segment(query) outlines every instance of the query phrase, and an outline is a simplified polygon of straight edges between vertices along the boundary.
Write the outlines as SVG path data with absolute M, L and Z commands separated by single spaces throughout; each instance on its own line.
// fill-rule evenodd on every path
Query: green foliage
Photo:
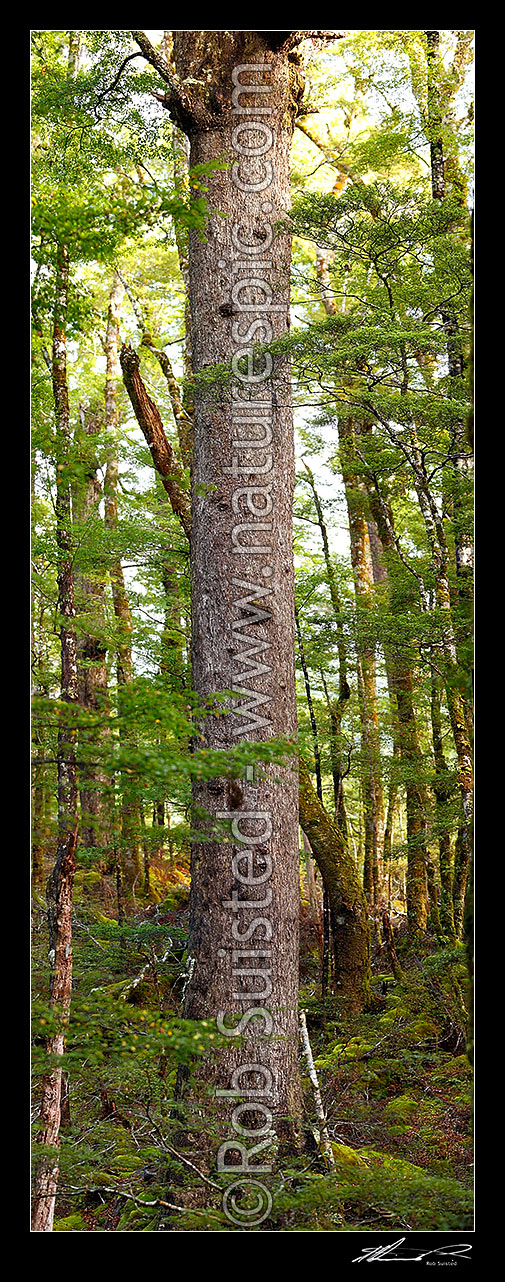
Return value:
M 232 371 L 226 363 L 189 377 L 184 346 L 187 302 L 179 252 L 187 253 L 189 234 L 206 239 L 212 174 L 229 164 L 224 156 L 183 173 L 174 159 L 176 128 L 158 99 L 160 78 L 138 53 L 129 31 L 32 32 L 33 316 L 33 632 L 34 844 L 41 853 L 33 910 L 33 1060 L 35 1128 L 42 1075 L 59 1064 L 70 1082 L 70 1118 L 62 1125 L 56 1231 L 236 1231 L 222 1210 L 223 1177 L 202 1178 L 223 1135 L 192 1111 L 192 1071 L 215 1064 L 226 1045 L 213 1021 L 184 1021 L 180 1010 L 190 962 L 187 951 L 190 837 L 209 830 L 209 817 L 192 806 L 192 784 L 291 764 L 298 751 L 314 763 L 314 731 L 305 684 L 308 673 L 326 808 L 333 815 L 336 748 L 332 712 L 340 691 L 339 643 L 345 641 L 349 696 L 338 710 L 349 844 L 363 868 L 366 774 L 375 763 L 385 792 L 396 785 L 390 862 L 392 913 L 404 978 L 394 985 L 382 955 L 374 955 L 374 987 L 386 978 L 390 989 L 363 1016 L 353 1015 L 336 996 L 320 1000 L 320 959 L 314 922 L 302 937 L 303 995 L 336 1167 L 329 1171 L 320 1148 L 310 1080 L 303 1078 L 307 1151 L 286 1155 L 269 1178 L 273 1213 L 256 1231 L 454 1231 L 471 1227 L 471 1068 L 458 1039 L 467 1029 L 467 965 L 464 950 L 426 932 L 416 962 L 403 924 L 405 876 L 413 840 L 406 832 L 405 789 L 414 782 L 426 788 L 425 842 L 436 863 L 441 836 L 453 842 L 461 825 L 461 797 L 448 700 L 451 687 L 471 697 L 471 604 L 456 563 L 457 540 L 472 533 L 471 473 L 463 429 L 470 408 L 471 290 L 471 32 L 442 31 L 436 70 L 447 183 L 443 200 L 432 199 L 425 35 L 422 31 L 357 31 L 318 52 L 312 68 L 310 102 L 294 138 L 294 200 L 287 224 L 294 237 L 291 330 L 268 346 L 274 358 L 291 360 L 297 445 L 294 539 L 297 607 L 303 646 L 297 650 L 299 741 L 244 742 L 225 752 L 205 749 L 202 722 L 225 714 L 235 696 L 226 690 L 202 704 L 193 691 L 190 657 L 191 606 L 188 540 L 163 491 L 120 379 L 113 380 L 118 426 L 107 426 L 105 348 L 111 289 L 118 268 L 125 288 L 119 315 L 120 339 L 139 349 L 143 381 L 157 406 L 188 491 L 191 473 L 181 452 L 170 389 L 155 352 L 169 353 L 189 419 L 196 384 L 210 406 L 229 396 Z M 58 832 L 58 746 L 67 731 L 75 733 L 80 787 L 102 805 L 106 823 L 88 817 L 94 845 L 78 843 L 73 916 L 73 993 L 68 1027 L 50 1002 L 46 902 L 41 888 L 53 864 Z M 372 582 L 368 601 L 357 590 L 343 477 L 347 465 L 354 500 L 388 504 L 397 542 L 387 561 L 387 582 Z M 103 664 L 102 691 L 92 708 L 62 700 L 58 579 L 70 549 L 75 577 L 80 680 Z M 69 256 L 68 303 L 64 319 L 70 419 L 64 450 L 57 426 L 51 368 L 61 247 Z M 411 667 L 419 751 L 413 763 L 397 752 L 397 706 L 388 689 L 387 658 L 403 656 Z M 445 540 L 457 667 L 449 672 L 446 660 L 447 607 L 436 600 L 441 566 L 419 497 L 423 486 Z M 372 751 L 363 732 L 358 684 L 364 654 L 375 662 L 379 745 Z M 442 679 L 441 730 L 446 765 L 435 769 L 430 712 L 433 671 Z M 132 840 L 143 872 L 123 900 L 118 869 Z M 132 629 L 116 616 L 112 590 L 119 563 L 123 571 Z M 329 538 L 330 574 L 304 462 L 313 469 Z M 117 467 L 117 521 L 104 521 L 106 478 L 112 461 Z M 70 485 L 72 513 L 56 526 L 57 477 Z M 132 681 L 120 681 L 118 659 L 131 644 Z M 47 1038 L 65 1032 L 63 1059 L 48 1055 Z M 356 446 L 349 463 L 339 428 L 351 424 Z M 327 252 L 327 293 L 318 274 L 320 252 Z M 461 375 L 448 365 L 451 341 L 464 368 Z M 90 485 L 97 500 L 80 512 Z

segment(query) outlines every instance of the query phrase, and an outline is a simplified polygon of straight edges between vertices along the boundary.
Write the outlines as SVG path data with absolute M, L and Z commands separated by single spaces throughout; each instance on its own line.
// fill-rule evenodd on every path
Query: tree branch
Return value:
M 123 343 L 120 354 L 120 362 L 123 373 L 123 380 L 136 417 L 152 455 L 153 465 L 160 475 L 174 512 L 178 517 L 189 540 L 191 523 L 190 497 L 184 486 L 184 473 L 167 438 L 158 408 L 148 394 L 140 375 L 138 354 L 129 346 Z
M 143 30 L 132 30 L 131 34 L 139 46 L 144 57 L 158 73 L 169 88 L 170 94 L 162 96 L 156 95 L 166 108 L 180 108 L 188 116 L 194 117 L 197 106 L 184 84 L 177 75 L 170 63 L 154 48 Z
M 99 93 L 96 101 L 93 105 L 93 110 L 97 116 L 97 107 L 101 100 L 113 90 L 118 83 L 122 73 L 127 64 L 134 59 L 143 56 L 141 53 L 132 53 L 125 58 L 121 64 L 119 69 L 114 79 L 109 86 Z

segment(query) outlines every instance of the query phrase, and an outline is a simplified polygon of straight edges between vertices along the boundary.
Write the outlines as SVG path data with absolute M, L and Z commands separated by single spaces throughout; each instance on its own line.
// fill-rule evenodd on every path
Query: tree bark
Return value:
M 120 361 L 125 386 L 138 422 L 152 455 L 153 465 L 160 476 L 174 511 L 180 520 L 185 533 L 189 539 L 191 522 L 191 508 L 190 497 L 185 487 L 184 470 L 176 458 L 173 450 L 167 438 L 158 409 L 146 389 L 139 371 L 140 360 L 138 355 L 129 345 L 123 344 L 120 353 Z
M 368 500 L 365 487 L 357 474 L 357 461 L 354 448 L 354 426 L 351 421 L 340 418 L 339 424 L 340 462 L 347 504 L 357 621 L 358 683 L 361 729 L 362 782 L 364 802 L 365 849 L 364 872 L 365 891 L 371 909 L 378 913 L 382 890 L 384 839 L 384 803 L 381 773 L 381 761 L 376 682 L 376 667 L 374 647 L 366 642 L 367 624 L 372 606 L 373 572 L 367 522 Z
M 320 889 L 316 883 L 314 863 L 310 843 L 304 832 L 302 832 L 304 856 L 305 860 L 307 892 L 313 924 L 316 930 L 321 958 L 322 962 L 323 945 L 322 922 L 322 900 Z
M 105 391 L 107 428 L 110 433 L 111 441 L 104 486 L 104 518 L 106 527 L 114 538 L 118 525 L 118 504 L 117 500 L 118 478 L 117 438 L 119 423 L 117 400 L 117 382 L 119 375 L 119 313 L 124 290 L 119 274 L 115 273 L 110 295 L 106 337 L 106 386 Z M 120 556 L 113 551 L 109 568 L 115 617 L 117 626 L 116 661 L 120 741 L 126 749 L 132 741 L 132 735 L 122 717 L 129 692 L 133 682 L 133 671 L 131 645 L 132 621 Z M 140 818 L 138 801 L 132 794 L 129 776 L 124 771 L 121 780 L 121 835 L 115 846 L 120 875 L 118 884 L 127 901 L 131 897 L 133 889 L 142 873 L 142 859 L 140 851 Z
M 469 848 L 465 826 L 461 825 L 458 831 L 455 844 L 453 887 L 453 905 L 454 925 L 457 937 L 460 939 L 463 927 L 465 899 L 468 876 L 471 868 L 471 853 Z
M 366 487 L 359 479 L 354 444 L 354 424 L 340 415 L 338 423 L 340 451 L 340 465 L 346 498 L 357 615 L 358 688 L 361 728 L 361 762 L 365 841 L 363 878 L 365 892 L 371 910 L 375 910 L 375 924 L 378 933 L 378 908 L 380 899 L 383 868 L 384 822 L 384 805 L 380 761 L 380 746 L 376 688 L 375 656 L 374 649 L 362 641 L 361 630 L 366 618 L 366 612 L 371 608 L 373 575 L 366 517 L 368 506 Z M 328 315 L 335 315 L 338 309 L 330 287 L 327 250 L 319 247 L 317 257 L 317 269 L 324 308 Z M 326 563 L 330 574 L 331 568 L 327 538 L 323 533 Z M 316 502 L 320 527 L 323 534 L 322 515 L 312 480 L 312 487 Z M 333 598 L 335 591 L 333 574 L 330 580 Z
M 80 759 L 78 764 L 81 810 L 81 840 L 84 847 L 104 850 L 108 847 L 110 828 L 110 780 L 99 760 L 101 752 L 110 738 L 108 719 L 106 611 L 104 576 L 98 565 L 98 573 L 92 577 L 83 569 L 75 571 L 75 603 L 78 620 L 77 653 L 80 706 L 94 716 L 95 723 L 91 729 L 81 727 L 79 738 Z M 92 526 L 99 519 L 98 508 L 102 494 L 93 447 L 93 438 L 103 427 L 103 414 L 87 411 L 80 406 L 81 437 L 81 458 L 84 462 L 84 474 L 73 484 L 73 518 L 80 546 L 85 548 L 89 537 L 93 546 Z M 91 763 L 85 759 L 90 756 L 95 759 Z
M 343 790 L 342 746 L 341 739 L 341 724 L 350 694 L 350 689 L 347 678 L 347 649 L 343 625 L 342 610 L 334 566 L 330 552 L 327 529 L 321 503 L 312 472 L 305 461 L 305 469 L 314 500 L 322 541 L 330 595 L 337 632 L 337 650 L 339 666 L 339 691 L 338 698 L 330 701 L 325 682 L 324 685 L 330 719 L 330 743 L 335 799 L 335 809 L 336 821 L 341 827 L 344 838 L 347 841 L 347 826 Z
M 397 738 L 397 732 L 393 733 L 393 756 L 390 763 L 390 770 L 386 819 L 384 834 L 384 871 L 388 878 L 388 908 L 391 909 L 391 874 L 393 831 L 395 812 L 397 803 L 398 789 L 397 764 L 399 753 Z
M 444 680 L 447 705 L 458 763 L 458 779 L 462 808 L 461 839 L 463 844 L 460 865 L 462 872 L 462 894 L 464 899 L 467 869 L 470 863 L 473 835 L 473 755 L 468 723 L 468 711 L 464 694 L 461 688 L 461 677 L 452 615 L 449 571 L 450 555 L 444 528 L 443 519 L 426 478 L 425 465 L 417 446 L 413 449 L 414 481 L 432 554 L 435 577 L 435 595 L 439 614 L 444 670 Z
M 450 832 L 448 823 L 447 808 L 451 792 L 447 764 L 443 748 L 442 725 L 440 711 L 442 682 L 432 668 L 430 701 L 433 751 L 435 764 L 434 788 L 436 807 L 436 820 L 438 832 L 440 878 L 441 888 L 440 918 L 442 929 L 453 942 L 456 938 L 453 902 L 453 879 Z
M 414 938 L 426 928 L 428 912 L 426 837 L 426 818 L 428 807 L 423 765 L 414 706 L 414 675 L 406 648 L 400 645 L 385 645 L 384 650 L 389 689 L 394 701 L 394 712 L 398 733 L 398 744 L 406 795 L 407 825 L 407 913 L 410 933 Z M 395 575 L 388 576 L 387 557 L 395 558 L 397 554 L 393 535 L 394 531 L 392 514 L 383 497 L 369 489 L 372 520 L 368 525 L 375 584 L 388 584 L 391 615 L 402 614 L 401 590 L 395 587 Z
M 329 896 L 333 938 L 335 947 L 335 977 L 336 989 L 349 1004 L 359 1009 L 365 1009 L 370 1002 L 370 951 L 367 901 L 360 881 L 357 868 L 338 827 L 329 817 L 317 797 L 304 762 L 300 758 L 300 824 L 309 841 Z
M 282 336 L 289 326 L 290 236 L 274 232 L 274 223 L 289 206 L 289 152 L 299 84 L 295 62 L 271 48 L 264 32 L 174 32 L 174 61 L 178 90 L 167 95 L 167 104 L 190 139 L 190 167 L 213 165 L 224 156 L 234 169 L 213 169 L 206 177 L 210 214 L 204 241 L 192 230 L 189 240 L 191 342 L 195 380 L 191 535 L 193 684 L 202 699 L 224 690 L 234 690 L 225 715 L 207 717 L 200 731 L 206 748 L 227 749 L 242 741 L 296 736 L 292 530 L 294 451 L 288 360 L 253 354 L 254 343 Z M 192 961 L 184 1012 L 188 1018 L 218 1017 L 229 1030 L 234 1017 L 260 1005 L 267 1013 L 247 1024 L 251 1060 L 256 1055 L 273 1080 L 269 1105 L 279 1136 L 292 1136 L 298 1131 L 300 1110 L 297 1003 L 299 869 L 296 771 L 267 765 L 258 779 L 250 767 L 239 787 L 223 777 L 194 786 L 194 804 L 201 832 L 202 813 L 232 822 L 233 848 L 208 827 L 208 839 L 193 841 L 189 949 Z M 264 923 L 254 935 L 252 956 L 240 967 L 238 942 L 254 922 L 253 905 L 261 900 Z M 232 385 L 205 382 L 206 371 L 233 361 Z M 241 1057 L 230 1048 L 218 1070 L 224 1086 Z M 187 78 L 209 84 L 187 99 Z M 232 922 L 240 903 L 240 932 L 232 936 Z M 252 845 L 245 881 L 245 844 Z M 275 1035 L 267 1042 L 262 1035 L 271 1026 Z
M 303 673 L 312 732 L 317 795 L 322 805 L 323 803 L 321 761 L 316 720 L 315 715 L 310 684 L 297 608 L 295 603 L 295 621 L 299 652 Z M 329 987 L 331 963 L 330 940 L 330 916 L 328 895 L 326 888 L 323 893 L 323 937 L 321 987 L 321 996 L 324 1002 Z M 338 809 L 338 796 L 337 794 L 336 808 Z M 339 786 L 341 781 L 339 776 Z
M 402 969 L 400 965 L 396 951 L 392 926 L 388 910 L 382 909 L 382 925 L 384 937 L 394 976 L 397 981 L 401 982 L 404 977 Z
M 68 705 L 76 704 L 78 699 L 77 653 L 75 623 L 70 454 L 70 416 L 66 364 L 66 323 L 68 300 L 69 258 L 66 246 L 58 246 L 52 352 L 52 377 L 58 451 L 58 463 L 56 471 L 56 535 L 58 551 L 58 604 L 60 619 L 61 672 L 61 701 Z M 58 1013 L 61 1029 L 47 1041 L 47 1052 L 56 1057 L 61 1056 L 64 1048 L 64 1032 L 70 1009 L 72 978 L 72 898 L 78 825 L 75 729 L 66 715 L 61 715 L 57 749 L 58 787 L 58 846 L 55 864 L 47 884 L 47 899 L 49 934 L 50 984 L 50 1004 Z M 36 1160 L 32 1208 L 32 1231 L 52 1232 L 59 1170 L 58 1152 L 60 1127 L 62 1070 L 57 1065 L 43 1077 L 38 1141 L 53 1152 Z
M 443 201 L 448 193 L 456 198 L 467 214 L 462 178 L 454 150 L 448 159 L 445 154 L 443 136 L 447 132 L 456 94 L 463 80 L 471 42 L 471 33 L 459 32 L 450 76 L 446 71 L 440 57 L 440 33 L 436 30 L 426 30 L 427 95 L 427 113 L 426 130 L 430 146 L 432 193 L 434 200 Z M 465 509 L 472 472 L 473 462 L 463 415 L 453 429 L 451 444 L 452 484 L 446 480 L 446 500 L 452 512 L 453 521 L 457 592 L 462 616 L 461 622 L 465 643 L 472 624 L 473 590 L 473 543 Z M 458 398 L 461 394 L 461 385 L 464 373 L 464 353 L 457 318 L 448 306 L 442 306 L 440 313 L 447 340 L 447 348 L 450 395 Z M 463 666 L 464 649 L 460 646 L 459 661 Z

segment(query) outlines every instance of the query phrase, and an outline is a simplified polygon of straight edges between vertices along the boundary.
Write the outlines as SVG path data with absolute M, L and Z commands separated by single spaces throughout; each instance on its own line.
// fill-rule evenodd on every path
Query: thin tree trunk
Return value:
M 440 918 L 443 931 L 454 941 L 456 937 L 454 918 L 453 897 L 453 881 L 450 834 L 447 810 L 450 796 L 449 775 L 443 748 L 442 727 L 440 709 L 442 682 L 432 667 L 430 701 L 433 751 L 435 763 L 434 791 L 435 795 L 439 850 L 439 862 L 441 891 Z
M 93 715 L 95 723 L 90 731 L 82 727 L 79 736 L 79 761 L 78 766 L 81 809 L 81 840 L 84 847 L 105 850 L 109 842 L 110 820 L 110 781 L 99 759 L 110 738 L 108 722 L 106 609 L 103 577 L 92 577 L 82 570 L 75 572 L 75 602 L 78 625 L 77 647 L 79 690 L 79 701 L 82 708 Z M 103 427 L 102 415 L 90 413 L 80 406 L 81 437 L 81 461 L 84 460 L 84 474 L 73 484 L 73 518 L 81 545 L 85 547 L 90 534 L 93 521 L 97 519 L 102 490 L 97 474 L 97 464 L 93 449 L 93 438 Z M 85 759 L 90 756 L 95 759 L 90 763 Z M 102 719 L 100 726 L 96 720 L 99 715 Z
M 360 707 L 365 834 L 364 885 L 370 907 L 375 913 L 378 928 L 378 913 L 382 890 L 384 834 L 384 804 L 381 772 L 379 723 L 377 703 L 376 670 L 374 647 L 367 643 L 366 635 L 370 611 L 373 606 L 373 571 L 367 521 L 368 499 L 365 486 L 357 474 L 357 460 L 355 452 L 354 427 L 351 421 L 340 418 L 339 423 L 340 461 L 347 503 L 357 618 L 358 685 Z
M 37 888 L 42 885 L 44 874 L 44 855 L 49 854 L 49 815 L 50 793 L 46 767 L 44 759 L 46 755 L 43 718 L 35 714 L 33 718 L 33 737 L 36 750 L 32 765 L 32 885 Z M 37 677 L 37 686 L 36 693 L 47 697 L 48 692 L 43 663 L 43 630 L 45 607 L 41 604 L 39 620 L 39 635 L 36 653 L 34 636 L 32 646 Z
M 337 992 L 358 1009 L 366 1008 L 370 999 L 370 952 L 367 903 L 356 866 L 339 829 L 327 814 L 317 797 L 304 762 L 300 758 L 300 823 L 309 841 L 329 896 L 332 927 L 335 950 L 335 979 Z
M 347 651 L 343 627 L 342 611 L 335 572 L 330 552 L 327 529 L 319 496 L 311 470 L 305 462 L 305 469 L 314 500 L 322 540 L 331 601 L 337 629 L 337 648 L 339 663 L 339 698 L 331 703 L 327 698 L 331 725 L 330 738 L 332 757 L 332 770 L 335 793 L 335 806 L 336 822 L 341 824 L 344 841 L 347 841 L 347 827 L 342 784 L 343 776 L 342 769 L 341 722 L 350 691 L 347 679 Z M 329 893 L 325 887 L 323 906 L 323 942 L 322 998 L 326 997 L 329 979 L 330 957 L 330 930 L 332 920 Z M 336 948 L 336 942 L 334 938 L 334 953 Z M 322 804 L 322 794 L 319 798 Z
M 427 924 L 429 930 L 439 937 L 442 933 L 440 917 L 439 902 L 440 895 L 435 858 L 429 850 L 427 852 L 427 881 L 429 905 Z
M 62 1072 L 56 1061 L 64 1050 L 64 1032 L 70 1009 L 72 981 L 72 898 L 78 825 L 75 732 L 71 721 L 61 715 L 58 736 L 57 756 L 58 768 L 58 846 L 55 864 L 47 884 L 50 972 L 50 1004 L 59 1016 L 60 1031 L 47 1040 L 47 1052 L 55 1058 L 55 1068 L 43 1076 L 38 1141 L 53 1152 L 36 1160 L 32 1209 L 32 1231 L 52 1232 L 59 1171 L 58 1149 L 60 1138 Z M 66 363 L 66 325 L 68 298 L 69 259 L 66 246 L 58 246 L 52 352 L 52 377 L 59 465 L 56 470 L 56 536 L 58 551 L 58 605 L 60 618 L 61 670 L 61 699 L 64 704 L 76 704 L 78 697 L 77 652 L 75 625 L 70 456 L 70 415 Z
M 467 871 L 470 863 L 473 832 L 473 769 L 472 746 L 468 728 L 468 711 L 462 689 L 456 641 L 452 617 L 449 570 L 450 556 L 442 518 L 427 481 L 424 460 L 416 445 L 413 452 L 414 464 L 414 480 L 431 550 L 436 578 L 435 585 L 436 602 L 438 607 L 445 674 L 444 680 L 447 705 L 458 763 L 458 778 L 462 807 L 461 840 L 463 844 L 460 866 L 464 873 L 462 884 L 463 898 Z
M 47 835 L 46 810 L 48 803 L 48 793 L 44 762 L 44 750 L 42 746 L 33 760 L 33 770 L 34 778 L 32 790 L 32 882 L 33 886 L 39 888 L 43 884 L 44 864 L 44 856 L 47 852 L 46 833 Z
M 322 507 L 312 472 L 305 461 L 305 469 L 314 500 L 322 542 L 331 600 L 337 633 L 337 650 L 339 666 L 339 689 L 338 700 L 329 700 L 326 685 L 324 686 L 331 723 L 330 742 L 332 758 L 332 771 L 334 784 L 336 821 L 341 827 L 344 838 L 347 842 L 347 826 L 343 790 L 342 745 L 341 738 L 341 723 L 350 694 L 350 689 L 347 678 L 347 649 L 343 625 L 342 611 L 334 565 L 330 553 L 328 535 Z
M 397 981 L 401 982 L 404 977 L 402 969 L 399 962 L 394 941 L 394 935 L 389 914 L 384 908 L 382 911 L 382 924 L 384 937 L 394 976 Z
M 349 835 L 343 788 L 343 780 L 350 767 L 350 750 L 348 754 L 347 770 L 343 770 L 341 734 L 341 723 L 344 701 L 340 699 L 331 699 L 323 670 L 320 673 L 324 691 L 329 719 L 329 738 L 334 800 L 334 812 L 335 820 L 342 832 L 345 841 Z
M 424 770 L 414 708 L 414 676 L 407 652 L 403 646 L 384 645 L 384 651 L 389 689 L 394 701 L 394 714 L 398 731 L 398 743 L 406 794 L 407 826 L 407 877 L 406 892 L 409 929 L 414 937 L 426 928 L 428 912 L 426 837 L 427 794 L 424 782 Z M 389 604 L 392 615 L 401 610 L 397 601 L 394 576 L 388 577 L 386 556 L 397 556 L 393 533 L 392 515 L 382 497 L 369 492 L 373 521 L 368 522 L 375 584 L 389 585 Z
M 300 1033 L 302 1044 L 313 1089 L 317 1117 L 320 1127 L 320 1147 L 327 1160 L 328 1164 L 331 1168 L 335 1168 L 335 1160 L 329 1137 L 320 1089 L 307 1030 L 305 1011 L 300 1011 Z
M 322 961 L 323 940 L 322 937 L 322 906 L 321 895 L 318 889 L 315 877 L 315 870 L 310 843 L 304 832 L 302 832 L 303 846 L 305 859 L 307 891 L 311 912 L 312 919 L 317 933 L 321 956 Z
M 388 909 L 391 910 L 391 884 L 392 862 L 392 850 L 395 812 L 397 803 L 398 791 L 397 763 L 399 755 L 397 732 L 394 732 L 393 749 L 393 756 L 391 760 L 386 818 L 384 834 L 384 869 L 388 876 Z
M 366 488 L 357 475 L 356 458 L 354 447 L 354 429 L 352 421 L 339 417 L 340 465 L 346 496 L 358 625 L 356 641 L 358 656 L 358 690 L 361 726 L 362 781 L 364 808 L 365 847 L 364 852 L 364 888 L 370 908 L 374 915 L 378 936 L 378 911 L 381 889 L 384 836 L 384 805 L 380 761 L 380 746 L 376 688 L 375 655 L 373 649 L 362 640 L 361 631 L 372 604 L 373 575 L 366 517 L 368 506 Z M 319 248 L 317 258 L 317 268 L 323 304 L 328 315 L 334 315 L 337 311 L 336 301 L 330 288 L 327 251 Z M 311 481 L 324 545 L 327 568 L 331 574 L 331 562 L 324 524 L 313 481 Z M 334 575 L 329 584 L 333 585 L 332 600 L 335 593 Z
M 113 537 L 117 533 L 118 521 L 117 489 L 118 485 L 117 435 L 119 424 L 119 415 L 117 403 L 117 382 L 119 375 L 119 315 L 124 289 L 120 276 L 116 271 L 110 294 L 106 339 L 106 421 L 111 440 L 104 487 L 105 525 Z M 117 626 L 116 663 L 120 740 L 125 749 L 132 745 L 133 737 L 121 714 L 125 711 L 133 680 L 131 643 L 132 621 L 120 557 L 113 552 L 110 564 L 110 574 L 114 611 Z M 119 854 L 121 891 L 128 900 L 142 872 L 142 861 L 140 851 L 139 811 L 137 798 L 131 794 L 131 786 L 128 774 L 123 772 L 121 783 L 121 834 L 118 842 Z
M 179 437 L 183 462 L 191 466 L 192 448 L 192 422 L 194 410 L 193 385 L 193 358 L 191 340 L 190 291 L 189 282 L 189 239 L 188 232 L 176 219 L 175 231 L 179 263 L 185 289 L 185 330 L 183 360 L 184 377 L 185 381 L 182 398 L 180 400 L 185 417 L 179 416 L 181 428 Z M 189 143 L 187 137 L 173 125 L 172 144 L 174 160 L 174 179 L 186 196 L 189 190 Z
M 181 622 L 181 609 L 178 580 L 174 567 L 170 547 L 168 543 L 160 561 L 160 572 L 164 595 L 164 609 L 163 628 L 161 640 L 160 677 L 167 692 L 178 691 L 184 687 L 184 648 L 185 636 Z M 160 798 L 155 800 L 153 808 L 153 827 L 164 828 L 167 813 L 167 827 L 170 821 L 166 801 Z M 158 481 L 158 495 L 159 509 L 162 514 L 166 504 L 165 496 Z M 165 739 L 162 726 L 159 733 L 158 743 Z M 165 841 L 164 835 L 159 844 L 164 847 Z
M 158 408 L 146 390 L 140 371 L 140 357 L 128 344 L 123 344 L 120 353 L 120 361 L 125 386 L 137 419 L 151 453 L 154 467 L 160 476 L 174 512 L 178 517 L 186 535 L 189 539 L 191 524 L 191 501 L 185 485 L 184 470 L 167 438 Z
M 323 805 L 321 762 L 316 720 L 313 704 L 308 671 L 305 656 L 297 608 L 295 603 L 295 620 L 298 644 L 303 673 L 312 732 L 316 781 L 316 789 L 319 800 Z M 324 1002 L 328 992 L 330 977 L 330 914 L 328 892 L 324 888 L 323 897 L 323 939 L 321 985 L 321 997 Z
M 471 865 L 471 859 L 465 826 L 461 825 L 458 831 L 455 844 L 453 887 L 453 903 L 454 925 L 457 937 L 461 938 L 463 926 L 466 888 Z
M 427 89 L 427 118 L 426 127 L 430 148 L 432 190 L 433 200 L 443 201 L 448 194 L 457 199 L 467 215 L 462 179 L 456 154 L 452 153 L 447 162 L 444 152 L 443 136 L 454 109 L 454 102 L 458 87 L 462 82 L 471 41 L 471 33 L 459 31 L 452 67 L 452 90 L 447 92 L 451 81 L 440 57 L 440 33 L 436 30 L 426 30 Z M 464 699 L 468 734 L 472 737 L 470 678 L 468 658 L 468 636 L 472 628 L 473 596 L 473 545 L 466 507 L 473 466 L 472 453 L 463 415 L 451 430 L 451 477 L 444 471 L 445 503 L 452 516 L 456 574 L 456 588 L 460 617 L 460 629 L 463 642 L 458 644 L 458 665 L 467 672 L 468 684 Z M 458 399 L 464 372 L 463 346 L 456 316 L 446 304 L 441 307 L 440 313 L 447 341 L 449 394 Z
M 314 764 L 316 779 L 316 790 L 320 801 L 323 802 L 322 787 L 321 760 L 317 726 L 308 671 L 305 655 L 298 611 L 295 604 L 295 620 L 298 644 L 298 648 L 303 672 L 309 715 L 311 725 L 314 757 Z

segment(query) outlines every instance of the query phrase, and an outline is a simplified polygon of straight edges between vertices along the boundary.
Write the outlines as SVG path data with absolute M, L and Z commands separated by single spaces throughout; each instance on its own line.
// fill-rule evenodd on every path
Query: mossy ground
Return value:
M 427 935 L 422 952 L 411 953 L 404 929 L 396 940 L 405 979 L 395 983 L 384 951 L 373 956 L 373 1002 L 368 1012 L 351 1014 L 335 992 L 321 1005 L 318 942 L 306 903 L 301 905 L 301 992 L 336 1165 L 331 1171 L 321 1154 L 310 1079 L 303 1075 L 307 1150 L 284 1156 L 281 1173 L 272 1177 L 273 1208 L 269 1220 L 253 1231 L 455 1230 L 472 1227 L 472 1072 L 460 1038 L 466 977 L 462 947 L 443 948 Z M 179 1121 L 172 1115 L 178 1065 L 191 1065 L 200 1053 L 211 1054 L 219 1040 L 212 1023 L 196 1025 L 179 1019 L 186 964 L 189 874 L 184 860 L 167 868 L 161 861 L 155 903 L 138 897 L 135 910 L 120 929 L 114 910 L 112 886 L 82 877 L 77 881 L 74 928 L 74 996 L 66 1062 L 70 1087 L 70 1119 L 62 1129 L 61 1170 L 55 1231 L 235 1231 L 222 1213 L 220 1196 L 183 1161 L 184 1156 L 215 1181 L 209 1157 L 215 1139 L 207 1126 L 190 1150 L 182 1146 Z M 47 1006 L 47 940 L 43 902 L 34 902 L 34 1074 L 44 1065 L 43 1039 L 51 1021 Z M 172 1213 L 166 1202 L 185 1208 Z

